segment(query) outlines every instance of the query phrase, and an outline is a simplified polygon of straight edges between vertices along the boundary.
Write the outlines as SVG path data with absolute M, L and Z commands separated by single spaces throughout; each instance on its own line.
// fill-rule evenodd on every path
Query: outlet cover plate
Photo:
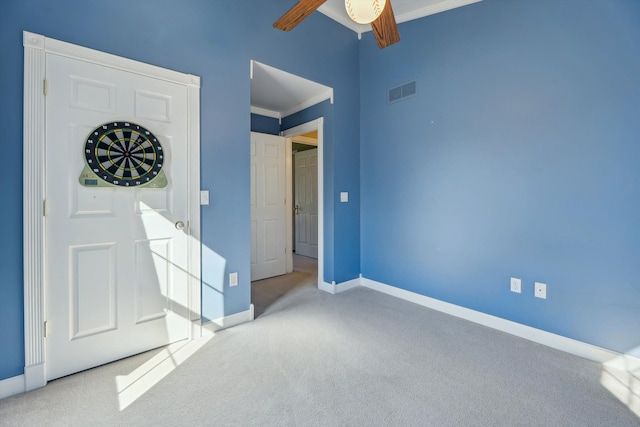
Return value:
M 510 288 L 511 292 L 520 293 L 521 293 L 521 279 L 512 277 L 510 280 Z
M 234 273 L 230 273 L 229 278 L 229 285 L 230 287 L 237 286 L 238 284 L 238 273 L 236 272 L 232 272 Z
M 543 299 L 546 299 L 546 287 L 547 285 L 545 283 L 535 282 L 534 286 L 535 292 L 534 290 L 535 297 Z
M 209 205 L 209 191 L 207 190 L 201 190 L 200 193 L 200 204 L 203 205 Z

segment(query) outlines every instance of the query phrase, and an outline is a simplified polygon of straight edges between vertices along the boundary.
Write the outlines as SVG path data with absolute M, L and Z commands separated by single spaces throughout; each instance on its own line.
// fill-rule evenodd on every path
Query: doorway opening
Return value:
M 313 213 L 317 212 L 317 217 L 310 221 L 313 225 L 313 231 L 318 233 L 312 237 L 317 236 L 317 287 L 321 289 L 324 282 L 324 117 L 316 119 L 283 131 L 283 136 L 287 137 L 287 158 L 293 160 L 293 146 L 294 142 L 309 145 L 315 144 L 317 157 L 316 167 L 317 179 L 317 193 L 313 198 L 316 203 Z M 291 216 L 288 222 L 290 233 L 287 240 L 293 244 L 294 234 L 294 221 L 293 217 L 295 206 L 288 210 Z M 288 163 L 287 173 L 292 176 L 287 177 L 288 188 L 293 194 L 293 170 L 292 161 Z M 295 200 L 292 193 L 288 200 Z
M 309 270 L 309 263 L 317 273 L 313 279 L 313 286 L 324 290 L 323 217 L 323 152 L 324 116 L 331 111 L 317 105 L 325 101 L 333 102 L 333 89 L 318 83 L 255 61 L 250 61 L 252 130 L 251 151 L 251 186 L 256 189 L 256 197 L 251 196 L 252 210 L 251 232 L 252 240 L 252 284 L 258 279 L 283 278 L 299 269 Z M 317 171 L 310 177 L 318 185 L 310 189 L 314 196 L 304 195 L 311 201 L 304 206 L 295 203 L 295 193 L 293 188 L 294 172 L 294 144 L 314 145 L 317 154 L 312 161 Z M 283 204 L 278 207 L 279 213 L 267 212 L 267 199 L 264 195 L 279 195 L 271 199 L 281 201 L 280 191 L 270 190 L 258 180 L 262 175 L 274 182 L 284 182 L 285 195 Z M 282 144 L 270 137 L 282 137 L 285 176 L 282 181 L 274 179 L 276 169 L 283 165 L 274 160 L 275 155 L 268 156 L 268 149 L 261 147 L 263 140 L 275 147 Z M 276 264 L 277 258 L 280 274 L 260 274 L 269 260 Z M 298 113 L 314 119 L 287 129 L 285 123 L 297 124 Z M 301 257 L 301 245 L 305 242 L 311 250 Z M 306 234 L 296 233 L 296 212 L 298 217 L 298 227 L 303 226 Z M 252 294 L 252 301 L 257 316 L 261 312 Z M 283 236 L 281 247 L 270 242 L 280 243 L 280 239 L 272 236 Z M 276 214 L 283 218 L 282 226 L 278 225 L 280 220 L 275 220 Z M 271 154 L 283 151 L 271 149 Z M 298 146 L 297 152 L 307 151 Z M 261 155 L 273 158 L 262 160 Z M 284 262 L 279 260 L 284 251 Z
M 293 229 L 292 252 L 297 255 L 317 260 L 318 256 L 318 167 L 317 130 L 292 139 L 292 176 L 293 208 Z
M 286 130 L 281 133 L 285 139 L 286 224 L 287 274 L 266 278 L 252 282 L 251 300 L 254 307 L 255 316 L 258 317 L 271 307 L 277 308 L 276 302 L 284 295 L 296 289 L 311 286 L 320 289 L 323 279 L 323 152 L 324 118 L 320 118 Z M 294 154 L 294 146 L 297 153 L 314 152 L 316 156 L 307 156 L 308 164 L 314 164 L 314 169 L 308 173 L 312 176 L 312 185 L 304 187 L 312 193 L 306 198 L 308 202 L 304 208 L 298 202 L 298 216 L 296 212 L 294 182 L 294 160 L 297 154 Z M 296 235 L 296 215 L 298 225 L 305 225 L 306 238 L 302 238 L 312 244 L 312 253 L 303 255 L 294 252 L 295 247 L 300 248 Z M 301 209 L 309 210 L 306 222 L 300 221 Z M 302 187 L 298 179 L 298 191 Z

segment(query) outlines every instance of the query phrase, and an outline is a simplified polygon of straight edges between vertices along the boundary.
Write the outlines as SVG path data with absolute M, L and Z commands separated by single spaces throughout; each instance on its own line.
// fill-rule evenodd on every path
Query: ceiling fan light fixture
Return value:
M 376 20 L 381 14 L 384 9 L 387 0 L 345 0 L 345 8 L 350 18 L 355 22 L 361 24 L 368 24 Z

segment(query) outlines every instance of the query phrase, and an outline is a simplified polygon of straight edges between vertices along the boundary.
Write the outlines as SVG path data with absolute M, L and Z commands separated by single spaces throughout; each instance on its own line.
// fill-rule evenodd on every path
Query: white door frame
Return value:
M 45 247 L 44 243 L 46 206 L 45 159 L 45 132 L 46 54 L 55 54 L 183 85 L 187 88 L 188 96 L 188 202 L 189 262 L 187 267 L 189 271 L 189 311 L 191 319 L 190 339 L 201 335 L 200 309 L 201 293 L 200 193 L 200 77 L 170 70 L 49 38 L 44 36 L 23 31 L 24 59 L 23 161 L 23 201 L 24 325 L 25 351 L 24 390 L 29 391 L 46 385 L 45 334 Z
M 318 150 L 318 288 L 321 289 L 324 282 L 324 187 L 323 154 L 324 149 L 323 138 L 323 117 L 314 120 L 286 130 L 282 132 L 282 136 L 287 138 L 287 161 L 286 165 L 287 181 L 287 200 L 292 200 L 292 163 L 291 159 L 292 153 L 292 139 L 296 137 L 312 131 L 317 130 L 318 134 L 317 144 Z M 289 248 L 293 247 L 292 213 L 290 207 L 287 210 L 287 222 L 288 226 L 287 238 Z

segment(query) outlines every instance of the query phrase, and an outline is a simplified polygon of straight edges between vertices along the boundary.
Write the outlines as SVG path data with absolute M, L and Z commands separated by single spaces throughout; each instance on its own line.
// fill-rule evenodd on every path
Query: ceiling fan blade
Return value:
M 279 19 L 273 24 L 273 27 L 285 31 L 290 31 L 301 22 L 305 19 L 327 0 L 301 0 L 295 5 Z
M 373 32 L 380 50 L 400 41 L 400 37 L 390 0 L 387 0 L 385 7 L 379 17 L 371 23 Z

